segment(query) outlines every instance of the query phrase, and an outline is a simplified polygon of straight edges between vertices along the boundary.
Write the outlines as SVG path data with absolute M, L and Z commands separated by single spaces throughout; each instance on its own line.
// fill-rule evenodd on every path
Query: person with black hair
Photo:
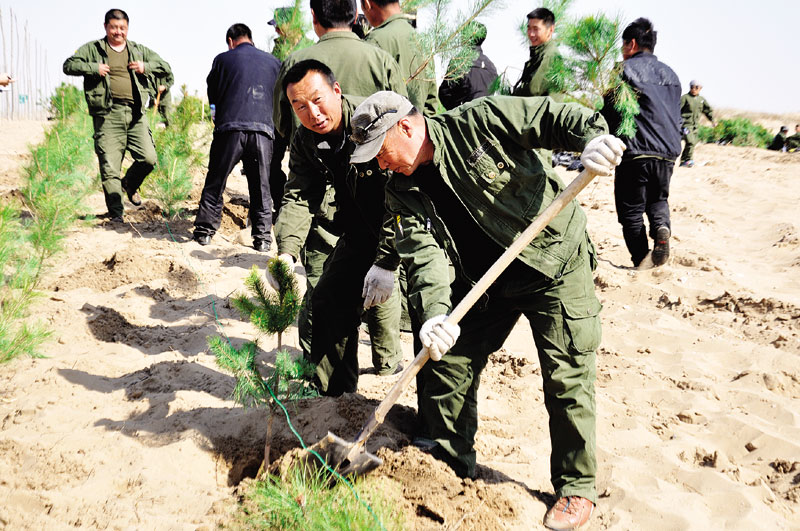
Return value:
M 472 21 L 464 30 L 470 41 L 477 55 L 469 69 L 463 76 L 455 79 L 444 79 L 439 88 L 439 98 L 445 108 L 449 110 L 480 97 L 488 96 L 491 84 L 497 79 L 496 67 L 488 57 L 484 54 L 481 46 L 487 35 L 486 27 L 478 21 Z
M 435 81 L 426 78 L 424 71 L 413 80 L 407 81 L 419 68 L 421 59 L 416 42 L 416 32 L 409 18 L 403 13 L 398 0 L 361 0 L 361 7 L 365 16 L 372 28 L 365 40 L 387 52 L 395 59 L 400 67 L 402 75 L 406 81 L 409 98 L 416 108 L 428 117 L 436 114 L 438 106 L 437 91 Z
M 310 0 L 314 31 L 320 39 L 316 44 L 292 53 L 283 63 L 278 81 L 281 86 L 288 71 L 296 64 L 305 60 L 318 60 L 332 71 L 344 94 L 366 97 L 380 90 L 393 90 L 408 95 L 399 65 L 388 53 L 359 39 L 351 29 L 357 13 L 356 0 Z M 313 306 L 310 302 L 326 261 L 336 244 L 339 233 L 333 220 L 337 210 L 333 188 L 329 188 L 324 200 L 315 211 L 301 255 L 306 272 L 306 287 L 305 302 L 298 318 L 299 342 L 304 354 L 309 355 L 312 346 Z M 402 355 L 399 333 L 401 314 L 399 286 L 387 302 L 369 308 L 367 317 L 372 345 L 373 363 L 379 375 L 390 375 L 399 369 Z M 284 91 L 276 89 L 274 97 L 273 118 L 277 132 L 291 143 L 295 130 L 300 124 Z M 291 218 L 292 214 L 287 214 L 289 224 L 295 223 Z M 303 136 L 308 141 L 313 141 L 309 136 Z
M 551 83 L 547 75 L 559 54 L 557 44 L 552 39 L 555 27 L 555 16 L 549 9 L 541 7 L 534 10 L 527 14 L 527 33 L 530 44 L 530 59 L 526 62 L 520 78 L 512 89 L 513 96 L 551 96 L 560 101 L 560 96 L 552 91 Z
M 290 173 L 285 189 L 283 208 L 275 226 L 279 258 L 292 268 L 298 262 L 306 264 L 301 253 L 316 213 L 325 209 L 329 189 L 333 189 L 333 200 L 337 206 L 332 225 L 339 237 L 326 261 L 310 298 L 313 316 L 310 350 L 305 353 L 306 358 L 317 365 L 315 383 L 322 394 L 332 396 L 356 391 L 359 373 L 358 360 L 358 331 L 362 312 L 373 305 L 385 303 L 395 292 L 395 272 L 400 262 L 390 238 L 386 239 L 384 188 L 389 175 L 380 169 L 376 161 L 358 165 L 350 165 L 350 156 L 355 147 L 351 137 L 350 118 L 361 97 L 345 95 L 330 68 L 318 60 L 304 60 L 294 64 L 283 76 L 282 88 L 301 124 L 294 136 L 290 150 Z M 399 322 L 395 322 L 395 328 L 386 328 L 399 341 Z M 268 281 L 275 287 L 275 280 L 268 274 Z
M 151 49 L 127 39 L 129 20 L 128 13 L 119 9 L 112 9 L 106 12 L 104 19 L 105 37 L 86 43 L 63 63 L 63 74 L 83 77 L 85 98 L 93 120 L 95 151 L 98 157 L 103 190 L 109 219 L 122 223 L 124 210 L 123 192 L 134 206 L 142 205 L 138 190 L 157 162 L 156 152 L 145 111 L 148 98 L 149 76 L 161 77 L 171 75 L 170 65 Z M 125 151 L 130 153 L 134 161 L 122 179 L 120 177 Z
M 622 226 L 624 239 L 635 267 L 639 266 L 650 251 L 648 238 L 643 219 L 644 214 L 648 218 L 651 236 L 654 240 L 652 262 L 656 267 L 666 263 L 670 253 L 669 246 L 671 227 L 668 198 L 670 182 L 675 162 L 681 151 L 681 121 L 680 108 L 681 84 L 676 73 L 653 54 L 657 39 L 657 33 L 649 19 L 639 17 L 626 27 L 622 35 L 622 54 L 623 58 L 622 79 L 629 84 L 637 95 L 640 112 L 635 118 L 636 131 L 632 137 L 621 136 L 627 147 L 621 164 L 616 168 L 615 185 L 615 198 L 618 220 Z M 621 121 L 620 114 L 614 108 L 613 91 L 605 95 L 602 112 L 612 132 L 616 131 Z
M 270 168 L 273 151 L 274 127 L 272 121 L 273 90 L 281 63 L 269 53 L 259 50 L 253 45 L 251 30 L 246 24 L 236 23 L 225 32 L 228 51 L 215 56 L 207 81 L 208 102 L 216 106 L 214 134 L 210 150 L 208 170 L 195 221 L 194 240 L 202 245 L 208 245 L 220 225 L 223 202 L 223 194 L 228 176 L 236 164 L 241 161 L 247 178 L 250 203 L 249 214 L 254 250 L 267 252 L 271 246 L 272 210 L 272 199 L 270 191 Z

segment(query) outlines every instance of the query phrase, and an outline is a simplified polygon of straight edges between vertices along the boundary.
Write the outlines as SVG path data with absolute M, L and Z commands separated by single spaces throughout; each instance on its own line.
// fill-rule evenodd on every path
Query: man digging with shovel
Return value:
M 583 151 L 581 161 L 590 173 L 609 176 L 620 161 L 625 144 L 609 134 L 604 118 L 577 104 L 558 104 L 549 98 L 487 97 L 431 118 L 424 118 L 406 98 L 392 92 L 378 92 L 356 107 L 351 122 L 356 147 L 350 163 L 364 163 L 376 157 L 381 167 L 395 172 L 387 185 L 387 207 L 393 217 L 397 251 L 408 268 L 409 302 L 423 323 L 419 338 L 434 362 L 423 365 L 418 382 L 420 430 L 415 443 L 426 444 L 433 455 L 446 462 L 462 477 L 474 477 L 476 465 L 477 398 L 480 375 L 490 354 L 500 348 L 522 314 L 529 320 L 540 361 L 552 445 L 551 478 L 558 499 L 545 516 L 544 524 L 553 529 L 573 529 L 587 523 L 596 502 L 595 405 L 595 352 L 600 340 L 600 304 L 595 295 L 592 272 L 596 264 L 594 248 L 586 232 L 586 217 L 576 201 L 569 201 L 540 234 L 534 238 L 457 325 L 445 321 L 454 306 L 532 220 L 549 205 L 565 186 L 537 152 L 538 148 Z M 451 284 L 448 273 L 448 258 L 455 268 L 456 280 Z

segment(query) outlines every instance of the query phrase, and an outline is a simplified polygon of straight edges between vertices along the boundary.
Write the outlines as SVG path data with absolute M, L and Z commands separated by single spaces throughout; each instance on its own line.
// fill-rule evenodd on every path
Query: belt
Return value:
M 118 99 L 112 99 L 112 104 L 118 105 L 122 105 L 130 107 L 134 107 L 135 103 L 131 101 L 124 100 Z

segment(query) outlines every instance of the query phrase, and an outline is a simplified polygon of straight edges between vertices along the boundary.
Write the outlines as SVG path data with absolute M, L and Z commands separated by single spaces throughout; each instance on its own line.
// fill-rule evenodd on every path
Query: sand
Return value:
M 614 209 L 612 179 L 597 180 L 580 195 L 601 258 L 595 282 L 603 305 L 604 336 L 597 363 L 599 503 L 588 529 L 800 529 L 800 233 L 795 210 L 800 202 L 800 155 L 704 144 L 696 149 L 696 168 L 676 168 L 672 181 L 673 253 L 669 264 L 653 270 L 632 271 Z M 230 400 L 234 379 L 217 368 L 205 340 L 223 330 L 236 345 L 254 338 L 256 332 L 227 303 L 254 263 L 263 267 L 266 255 L 249 248 L 245 181 L 236 171 L 229 181 L 223 231 L 205 248 L 190 240 L 195 201 L 188 221 L 162 223 L 152 202 L 130 211 L 124 226 L 95 221 L 77 223 L 45 276 L 43 296 L 34 313 L 54 331 L 53 341 L 44 346 L 45 359 L 17 359 L 0 370 L 0 528 L 17 529 L 107 528 L 112 529 L 210 529 L 230 523 L 243 480 L 256 474 L 267 425 L 264 412 L 243 409 Z M 522 319 L 503 348 L 492 356 L 481 385 L 477 480 L 460 480 L 444 465 L 408 445 L 415 409 L 415 389 L 408 389 L 367 446 L 385 460 L 369 479 L 387 484 L 410 529 L 536 529 L 553 498 L 548 461 L 550 447 L 538 363 L 526 321 Z M 362 374 L 357 394 L 303 402 L 289 409 L 294 427 L 311 443 L 330 431 L 351 439 L 397 378 Z M 18 167 L 26 161 L 26 143 L 40 141 L 44 123 L 4 122 L 0 126 L 0 195 L 19 187 Z M 280 418 L 272 449 L 273 460 L 300 444 Z M 262 362 L 274 357 L 275 338 L 261 338 Z M 100 189 L 89 200 L 94 214 L 104 213 Z M 362 335 L 361 366 L 369 367 L 368 337 Z M 292 352 L 297 352 L 296 328 L 284 338 Z M 404 335 L 405 364 L 412 360 L 411 337 Z M 558 169 L 566 181 L 577 174 Z M 204 176 L 195 179 L 195 199 Z

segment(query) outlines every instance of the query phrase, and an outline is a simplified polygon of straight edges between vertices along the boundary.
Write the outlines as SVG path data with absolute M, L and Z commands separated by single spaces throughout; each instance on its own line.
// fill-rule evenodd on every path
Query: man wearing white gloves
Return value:
M 359 164 L 376 158 L 382 168 L 395 171 L 387 186 L 387 206 L 394 222 L 396 249 L 408 269 L 409 304 L 423 323 L 418 337 L 433 359 L 422 368 L 418 382 L 419 432 L 415 441 L 449 464 L 461 477 L 476 476 L 477 397 L 480 375 L 491 353 L 499 349 L 522 314 L 529 320 L 541 367 L 552 442 L 551 478 L 558 500 L 548 513 L 544 524 L 554 529 L 571 529 L 587 521 L 596 502 L 595 407 L 595 352 L 600 340 L 600 304 L 595 295 L 592 271 L 596 265 L 595 250 L 586 232 L 586 216 L 575 200 L 568 204 L 503 273 L 457 327 L 445 321 L 446 315 L 531 221 L 554 200 L 565 185 L 539 153 L 541 148 L 584 152 L 580 160 L 588 170 L 608 177 L 621 159 L 625 144 L 609 134 L 604 118 L 577 104 L 560 104 L 547 97 L 485 97 L 429 119 L 422 116 L 403 97 L 391 92 L 378 92 L 358 106 L 350 122 L 358 145 L 350 161 Z M 456 271 L 451 285 L 447 259 Z
M 375 162 L 351 166 L 349 158 L 355 145 L 350 138 L 350 117 L 354 108 L 363 98 L 344 95 L 331 70 L 324 64 L 315 60 L 304 60 L 293 65 L 284 75 L 282 88 L 302 125 L 295 133 L 290 148 L 289 174 L 280 215 L 275 226 L 275 235 L 280 259 L 293 266 L 299 256 L 315 215 L 328 219 L 327 207 L 336 207 L 331 230 L 340 236 L 325 265 L 311 296 L 312 314 L 310 351 L 305 356 L 317 366 L 317 385 L 321 393 L 332 396 L 356 391 L 358 378 L 358 330 L 363 310 L 382 304 L 395 304 L 394 325 L 382 327 L 380 335 L 371 327 L 372 343 L 381 342 L 394 359 L 377 360 L 373 348 L 373 363 L 396 370 L 402 354 L 399 342 L 400 312 L 399 289 L 395 289 L 395 271 L 400 263 L 391 241 L 393 234 L 388 226 L 384 192 L 387 176 Z M 334 204 L 329 204 L 328 186 L 334 189 Z

